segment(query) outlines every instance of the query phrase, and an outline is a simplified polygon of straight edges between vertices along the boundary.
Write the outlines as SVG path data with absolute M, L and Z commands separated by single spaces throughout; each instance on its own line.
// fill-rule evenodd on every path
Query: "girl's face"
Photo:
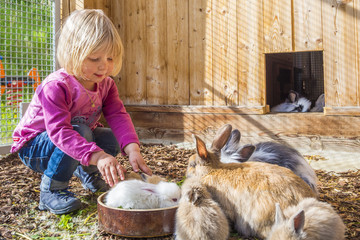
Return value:
M 100 50 L 95 52 L 94 52 L 86 57 L 83 63 L 82 68 L 83 75 L 84 77 L 80 79 L 81 84 L 86 88 L 90 90 L 94 87 L 95 83 L 99 83 L 111 74 L 113 70 L 114 65 L 113 61 L 112 56 L 108 54 L 105 50 Z

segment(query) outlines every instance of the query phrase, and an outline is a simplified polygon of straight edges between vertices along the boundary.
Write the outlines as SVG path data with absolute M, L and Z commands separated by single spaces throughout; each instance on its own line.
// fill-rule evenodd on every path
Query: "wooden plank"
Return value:
M 109 16 L 110 16 L 111 12 L 111 8 L 110 10 L 111 4 L 111 0 L 84 0 L 84 8 L 89 9 L 99 9 L 103 10 L 106 15 Z M 72 6 L 71 7 L 75 9 L 76 8 L 76 4 L 72 4 Z
M 237 10 L 238 14 L 237 19 L 238 28 L 237 32 L 238 44 L 238 71 L 239 93 L 239 106 L 265 106 L 265 75 L 264 71 L 265 67 L 265 58 L 263 54 L 264 50 L 263 37 L 264 39 L 263 24 L 263 0 L 251 0 L 249 1 L 237 2 Z
M 357 106 L 360 106 L 360 20 L 359 22 L 360 16 L 360 1 L 354 1 L 355 20 L 355 22 L 356 30 L 355 28 L 356 34 L 356 39 L 357 37 L 356 45 L 356 54 L 357 62 L 356 60 L 357 66 L 356 65 L 357 76 L 357 100 L 358 98 Z
M 84 2 L 87 0 L 73 0 L 73 3 L 71 7 L 72 8 L 75 10 L 85 9 L 84 8 Z
M 334 107 L 357 106 L 358 102 L 358 89 L 354 80 L 356 77 L 356 55 L 353 50 L 356 49 L 355 39 L 355 22 L 354 3 L 340 4 L 335 0 L 327 0 L 323 2 L 324 43 L 324 72 L 326 99 L 326 105 L 329 107 Z
M 304 0 L 294 0 L 294 37 L 295 51 L 322 50 L 323 48 L 322 23 L 321 13 L 322 5 L 322 1 Z
M 124 45 L 125 34 L 125 11 L 126 11 L 124 6 L 125 0 L 112 0 L 110 6 L 111 4 L 111 8 L 110 17 L 119 33 L 120 36 Z M 113 78 L 118 88 L 119 95 L 121 99 L 125 99 L 126 97 L 126 89 L 127 83 L 125 75 L 126 63 L 125 59 L 126 57 L 125 55 L 123 58 L 122 68 L 120 72 L 117 76 L 113 76 Z M 124 50 L 125 50 L 125 46 L 124 46 Z
M 211 62 L 212 55 L 211 51 L 212 45 L 212 36 L 211 13 L 212 15 L 211 6 L 211 0 L 189 0 L 189 52 L 190 90 L 190 105 L 212 105 L 213 94 L 212 73 L 212 60 Z
M 146 19 L 147 27 L 146 31 L 147 39 L 147 71 L 146 76 L 147 90 L 146 88 L 147 96 L 147 104 L 166 104 L 168 99 L 167 90 L 167 67 L 166 63 L 167 59 L 166 49 L 167 43 L 166 36 L 167 14 L 166 16 L 167 5 L 167 1 L 155 0 L 147 1 L 146 10 Z
M 264 3 L 264 27 L 265 51 L 266 53 L 279 52 L 288 52 L 293 50 L 292 45 L 292 24 L 291 13 L 292 15 L 291 1 L 285 0 L 265 0 Z
M 360 116 L 360 107 L 325 107 L 324 110 L 325 115 L 339 115 L 356 116 Z
M 124 6 L 126 10 L 124 26 L 125 26 L 125 54 L 124 61 L 126 66 L 124 79 L 128 83 L 126 86 L 126 93 L 124 103 L 135 104 L 146 104 L 146 53 L 147 49 L 146 42 L 147 44 L 146 35 L 146 0 L 133 0 L 129 1 L 125 1 Z
M 218 0 L 212 2 L 213 16 L 212 14 L 213 37 L 213 68 L 214 96 L 214 101 L 213 105 L 217 106 L 226 105 L 237 105 L 238 103 L 237 65 L 237 21 L 236 0 Z
M 213 16 L 212 1 L 214 0 L 208 0 L 207 2 L 206 13 L 206 36 L 205 34 L 206 40 L 205 61 L 205 84 L 206 82 L 205 94 L 209 97 L 205 98 L 205 105 L 213 105 L 214 99 L 214 90 L 213 69 L 213 35 L 212 14 Z
M 265 107 L 246 107 L 224 106 L 199 106 L 201 105 L 194 106 L 188 105 L 190 106 L 170 105 L 165 105 L 153 106 L 145 105 L 147 106 L 137 105 L 126 105 L 127 111 L 136 112 L 164 112 L 171 113 L 169 112 L 180 113 L 207 113 L 211 114 L 215 113 L 230 114 L 264 114 L 266 111 Z
M 61 3 L 61 17 L 62 23 L 63 23 L 65 19 L 69 16 L 71 12 L 70 7 L 70 2 L 74 0 L 62 0 Z
M 188 35 L 189 37 L 188 18 L 188 1 L 180 0 L 167 0 L 167 40 L 168 62 L 168 104 L 173 104 L 178 105 L 185 104 L 189 104 L 189 95 L 190 97 L 189 88 L 189 42 Z

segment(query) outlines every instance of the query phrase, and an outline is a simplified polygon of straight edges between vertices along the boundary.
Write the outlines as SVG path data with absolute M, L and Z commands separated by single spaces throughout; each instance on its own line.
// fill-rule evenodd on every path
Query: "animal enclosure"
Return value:
M 54 32 L 55 5 L 54 1 L 48 0 L 36 1 L 12 1 L 6 0 L 0 2 L 0 29 L 1 33 L 0 42 L 0 79 L 1 91 L 0 96 L 1 100 L 0 113 L 1 117 L 0 136 L 0 154 L 9 153 L 9 145 L 13 142 L 12 133 L 15 127 L 20 120 L 21 116 L 21 109 L 20 104 L 31 100 L 33 94 L 36 88 L 47 75 L 54 71 L 55 67 L 54 55 L 55 49 Z
M 120 75 L 115 77 L 120 95 L 132 117 L 140 139 L 155 142 L 173 142 L 189 141 L 192 132 L 202 135 L 206 139 L 211 139 L 216 129 L 222 125 L 229 122 L 241 130 L 244 137 L 253 140 L 271 140 L 283 142 L 307 149 L 325 149 L 341 148 L 352 151 L 358 147 L 358 141 L 346 142 L 345 139 L 357 139 L 360 133 L 358 129 L 360 110 L 360 56 L 359 52 L 360 40 L 359 29 L 360 1 L 313 0 L 274 0 L 270 1 L 258 0 L 243 1 L 227 0 L 161 0 L 157 1 L 135 0 L 109 0 L 105 1 L 87 0 L 83 2 L 85 8 L 101 8 L 112 20 L 120 32 L 125 48 L 124 64 Z M 317 52 L 323 56 L 312 61 L 320 66 L 320 76 L 323 80 L 319 89 L 324 89 L 326 106 L 323 113 L 269 114 L 269 103 L 273 104 L 267 91 L 272 88 L 267 80 L 266 56 L 273 54 L 291 54 L 304 52 Z M 75 1 L 68 1 L 66 6 L 75 6 Z

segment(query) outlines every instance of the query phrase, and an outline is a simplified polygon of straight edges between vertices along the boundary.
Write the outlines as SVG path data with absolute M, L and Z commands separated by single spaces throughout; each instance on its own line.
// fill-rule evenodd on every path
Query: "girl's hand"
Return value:
M 141 170 L 148 175 L 152 176 L 152 172 L 151 170 L 146 164 L 140 152 L 140 148 L 139 148 L 138 144 L 134 143 L 129 143 L 124 149 L 125 153 L 129 156 L 129 161 L 134 171 L 138 173 L 139 169 Z
M 125 174 L 126 170 L 122 167 L 116 159 L 116 158 L 102 151 L 98 152 L 95 152 L 91 155 L 90 164 L 95 165 L 96 165 L 108 185 L 109 183 L 110 187 L 112 187 L 119 182 L 119 178 L 122 180 L 126 179 L 125 178 Z

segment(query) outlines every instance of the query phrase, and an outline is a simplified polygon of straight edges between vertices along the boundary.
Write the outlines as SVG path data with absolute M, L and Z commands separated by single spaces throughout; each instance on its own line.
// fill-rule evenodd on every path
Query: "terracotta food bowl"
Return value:
M 147 209 L 124 209 L 109 207 L 105 205 L 103 201 L 106 193 L 104 193 L 98 197 L 97 201 L 99 228 L 109 233 L 120 236 L 136 238 L 157 237 L 170 235 L 174 233 L 175 223 L 175 217 L 177 206 L 167 208 Z

